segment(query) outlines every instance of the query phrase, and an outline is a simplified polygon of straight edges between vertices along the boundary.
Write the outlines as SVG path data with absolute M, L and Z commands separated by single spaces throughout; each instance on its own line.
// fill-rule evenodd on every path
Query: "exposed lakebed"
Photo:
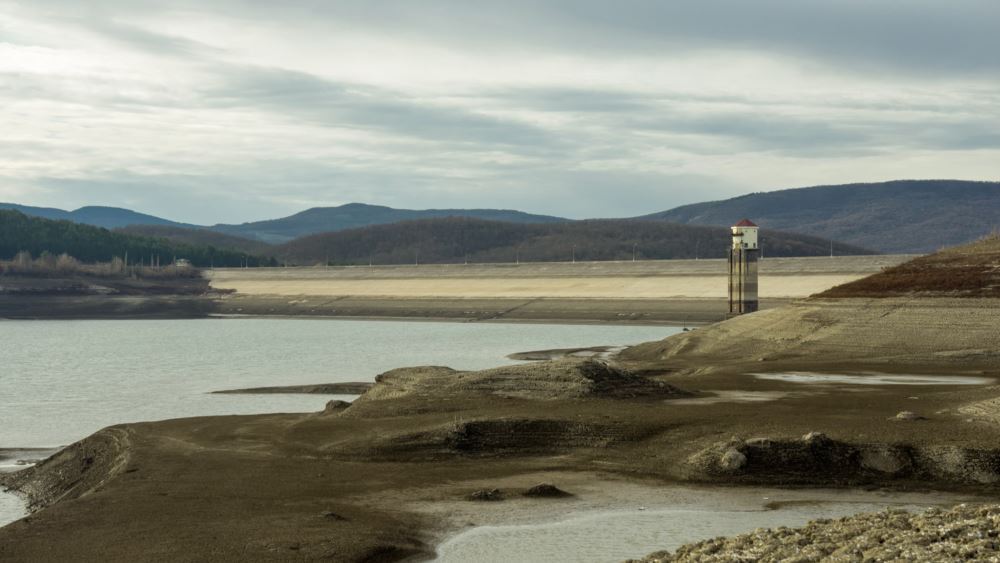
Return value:
M 986 385 L 996 383 L 995 379 L 987 377 L 951 375 L 944 376 L 893 374 L 872 372 L 853 374 L 835 374 L 804 372 L 785 372 L 783 373 L 758 373 L 750 374 L 758 379 L 807 384 L 836 384 L 859 385 L 909 385 L 913 386 L 924 385 L 940 386 L 945 385 Z
M 438 562 L 476 561 L 480 562 L 507 561 L 588 562 L 620 561 L 629 557 L 641 557 L 651 552 L 664 549 L 672 550 L 686 543 L 718 536 L 749 532 L 759 528 L 802 525 L 813 519 L 835 518 L 892 507 L 915 511 L 974 499 L 946 493 L 888 493 L 851 490 L 790 490 L 759 488 L 714 488 L 648 485 L 615 482 L 605 490 L 585 492 L 581 496 L 565 499 L 522 499 L 492 503 L 469 503 L 447 507 L 455 517 L 467 517 L 477 524 L 448 538 L 438 546 Z M 475 504 L 475 512 L 467 507 Z

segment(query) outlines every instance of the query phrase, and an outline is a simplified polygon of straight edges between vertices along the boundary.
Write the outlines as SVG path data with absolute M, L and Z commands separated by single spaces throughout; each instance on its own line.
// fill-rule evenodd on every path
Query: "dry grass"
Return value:
M 889 268 L 880 273 L 852 282 L 838 286 L 816 295 L 816 297 L 847 298 L 852 297 L 872 298 L 908 296 L 973 297 L 1000 297 L 1000 237 L 994 234 L 973 243 L 948 249 Z
M 106 278 L 125 278 L 157 280 L 195 278 L 202 276 L 199 269 L 188 266 L 147 266 L 127 265 L 118 257 L 109 262 L 95 263 L 84 263 L 66 254 L 57 255 L 46 254 L 34 259 L 29 252 L 20 252 L 12 260 L 6 261 L 0 260 L 0 276 L 13 276 L 43 278 L 49 278 L 67 276 L 80 276 Z

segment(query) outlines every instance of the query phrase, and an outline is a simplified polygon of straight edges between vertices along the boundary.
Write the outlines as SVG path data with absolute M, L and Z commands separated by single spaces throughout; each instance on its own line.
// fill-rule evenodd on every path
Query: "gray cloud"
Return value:
M 66 206 L 96 203 L 128 206 L 192 223 L 235 222 L 297 211 L 303 207 L 360 201 L 406 207 L 510 207 L 576 217 L 639 215 L 686 203 L 776 187 L 900 177 L 979 177 L 994 174 L 1000 151 L 1000 34 L 995 33 L 1000 4 L 990 1 L 759 0 L 652 1 L 520 0 L 492 4 L 439 0 L 295 1 L 276 4 L 246 0 L 180 0 L 169 2 L 35 0 L 9 7 L 11 27 L 1 29 L 0 76 L 0 196 L 32 194 L 24 203 Z M 326 41 L 340 32 L 364 44 L 345 58 L 336 50 L 354 46 Z
M 220 87 L 204 89 L 200 98 L 204 103 L 218 107 L 251 107 L 279 113 L 312 123 L 335 127 L 354 127 L 371 128 L 425 140 L 473 143 L 480 148 L 484 145 L 504 145 L 514 150 L 527 150 L 534 152 L 566 143 L 542 128 L 514 120 L 506 120 L 474 113 L 461 108 L 443 106 L 433 101 L 427 102 L 407 96 L 361 85 L 342 84 L 298 71 L 249 67 L 221 67 L 214 75 L 222 79 Z
M 975 74 L 1000 72 L 1000 35 L 995 30 L 1000 17 L 1000 4 L 992 0 L 959 0 L 951 3 L 932 0 L 840 0 L 833 2 L 822 0 L 681 0 L 666 2 L 655 0 L 511 0 L 501 3 L 464 2 L 457 0 L 369 0 L 362 2 L 334 2 L 315 0 L 276 3 L 247 0 L 180 0 L 164 4 L 126 0 L 33 0 L 32 5 L 48 14 L 71 14 L 91 20 L 96 30 L 141 46 L 183 51 L 198 47 L 178 39 L 165 39 L 136 28 L 107 22 L 117 14 L 130 16 L 187 10 L 215 15 L 236 15 L 248 21 L 283 22 L 306 29 L 341 24 L 363 29 L 381 29 L 397 37 L 441 43 L 465 49 L 552 52 L 618 57 L 625 53 L 650 57 L 673 56 L 685 51 L 751 50 L 836 64 L 850 70 L 882 73 L 888 71 L 923 74 Z
M 625 53 L 656 57 L 686 51 L 752 50 L 823 61 L 857 71 L 960 74 L 1000 72 L 1000 34 L 996 34 L 1000 5 L 991 0 L 961 0 L 949 3 L 932 0 L 840 0 L 836 2 L 821 0 L 682 0 L 667 2 L 656 0 L 622 0 L 612 3 L 600 0 L 514 0 L 491 4 L 442 0 L 428 0 L 417 3 L 406 0 L 371 0 L 364 2 L 330 2 L 315 0 L 276 4 L 233 0 L 224 3 L 232 9 L 265 17 L 301 22 L 346 21 L 358 26 L 388 29 L 397 35 L 485 50 L 507 49 L 553 51 L 618 57 Z

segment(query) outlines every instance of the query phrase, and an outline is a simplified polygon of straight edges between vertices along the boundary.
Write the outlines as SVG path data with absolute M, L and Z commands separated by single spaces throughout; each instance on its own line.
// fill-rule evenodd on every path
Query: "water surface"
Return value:
M 678 487 L 648 487 L 642 499 L 631 499 L 632 506 L 623 507 L 616 500 L 606 501 L 610 506 L 575 506 L 567 501 L 564 514 L 542 514 L 514 524 L 475 526 L 448 539 L 437 548 L 439 563 L 499 563 L 506 562 L 587 563 L 614 562 L 641 557 L 660 550 L 675 550 L 684 544 L 720 536 L 730 536 L 750 532 L 758 528 L 797 527 L 819 518 L 838 518 L 855 514 L 882 510 L 889 507 L 918 511 L 934 506 L 949 506 L 968 499 L 945 493 L 909 494 L 888 494 L 876 492 L 824 490 L 786 490 L 743 488 L 698 488 Z M 549 511 L 543 505 L 526 505 L 522 512 Z M 516 511 L 508 510 L 507 518 L 517 520 Z
M 212 395 L 210 391 L 253 387 L 374 380 L 376 374 L 401 366 L 444 365 L 459 369 L 480 369 L 518 362 L 506 358 L 507 354 L 536 349 L 633 344 L 662 338 L 680 330 L 670 327 L 603 325 L 493 324 L 297 319 L 207 319 L 195 320 L 0 321 L 0 448 L 60 446 L 76 441 L 109 424 L 205 415 L 319 411 L 333 395 Z

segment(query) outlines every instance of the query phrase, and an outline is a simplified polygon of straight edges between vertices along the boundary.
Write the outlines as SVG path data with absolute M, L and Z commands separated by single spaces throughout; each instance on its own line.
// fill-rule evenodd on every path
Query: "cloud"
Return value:
M 213 74 L 219 81 L 219 86 L 202 90 L 200 98 L 205 104 L 215 107 L 253 108 L 289 116 L 313 124 L 342 128 L 354 127 L 384 131 L 391 134 L 432 141 L 445 141 L 457 143 L 471 143 L 477 146 L 503 145 L 515 150 L 538 150 L 565 143 L 544 129 L 518 120 L 496 118 L 459 107 L 447 106 L 436 100 L 425 100 L 362 85 L 340 83 L 303 72 L 271 68 L 228 66 Z
M 1000 34 L 993 33 L 1000 5 L 984 0 L 946 4 L 922 0 L 653 1 L 521 0 L 488 4 L 453 0 L 337 2 L 298 0 L 278 4 L 243 0 L 180 0 L 169 2 L 36 0 L 20 3 L 0 1 L 0 188 L 0 195 L 23 203 L 62 206 L 93 204 L 122 205 L 192 223 L 237 222 L 356 201 L 406 207 L 505 207 L 575 217 L 638 215 L 686 203 L 781 187 L 911 177 L 996 179 L 995 163 L 1000 157 Z

